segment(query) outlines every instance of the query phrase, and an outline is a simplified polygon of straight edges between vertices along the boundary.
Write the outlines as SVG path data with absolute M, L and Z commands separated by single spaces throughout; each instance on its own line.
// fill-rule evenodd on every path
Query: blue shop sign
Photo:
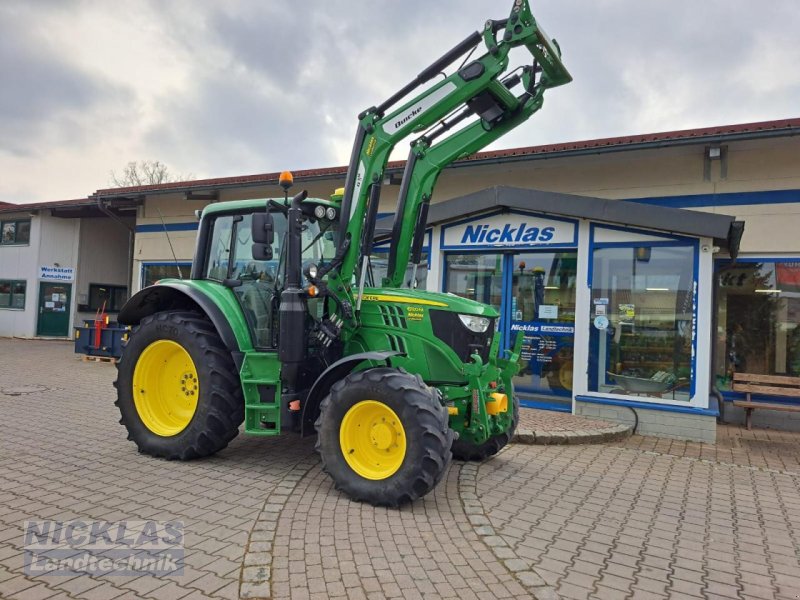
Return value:
M 441 227 L 441 250 L 454 250 L 496 248 L 506 247 L 511 248 L 572 247 L 577 246 L 577 222 L 573 220 L 542 216 L 528 213 L 495 213 Z

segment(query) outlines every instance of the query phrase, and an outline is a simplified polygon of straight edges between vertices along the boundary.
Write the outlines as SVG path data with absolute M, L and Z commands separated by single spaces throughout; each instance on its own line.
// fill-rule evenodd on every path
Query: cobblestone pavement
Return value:
M 580 444 L 609 442 L 624 439 L 631 434 L 633 428 L 629 425 L 610 422 L 598 419 L 592 419 L 567 413 L 527 408 L 522 407 L 520 411 L 519 425 L 514 439 L 516 443 L 545 445 L 554 444 Z
M 168 462 L 138 454 L 119 423 L 119 413 L 113 404 L 115 368 L 108 364 L 79 362 L 68 343 L 0 340 L 0 390 L 35 384 L 47 388 L 40 392 L 11 396 L 0 394 L 0 598 L 29 598 L 62 597 L 108 599 L 119 597 L 138 598 L 238 598 L 241 566 L 249 535 L 268 494 L 277 487 L 298 461 L 313 454 L 313 443 L 292 438 L 237 437 L 225 451 L 210 459 L 188 462 Z M 49 577 L 25 578 L 22 574 L 23 527 L 25 519 L 75 519 L 113 521 L 129 519 L 181 520 L 185 523 L 186 566 L 182 577 Z
M 695 458 L 736 465 L 790 471 L 796 473 L 800 472 L 800 435 L 792 432 L 764 429 L 747 430 L 742 426 L 726 424 L 717 426 L 717 445 L 652 437 L 634 436 L 620 443 L 622 447 L 644 451 L 653 451 L 674 456 Z
M 564 598 L 765 598 L 800 598 L 800 472 L 768 470 L 611 446 L 572 446 L 528 448 L 516 445 L 478 468 L 478 496 L 494 529 L 519 556 L 535 565 L 535 571 Z
M 568 432 L 585 429 L 593 429 L 601 427 L 611 427 L 616 424 L 607 421 L 603 421 L 599 419 L 592 419 L 568 413 L 527 408 L 520 408 L 520 416 L 519 427 L 524 429 L 557 432 Z
M 79 362 L 65 343 L 0 340 L 0 598 L 179 599 L 276 597 L 280 598 L 616 598 L 800 598 L 800 471 L 796 435 L 726 429 L 717 448 L 636 436 L 618 443 L 589 446 L 512 446 L 483 465 L 454 463 L 443 483 L 422 501 L 396 511 L 351 502 L 336 491 L 319 467 L 311 441 L 292 437 L 260 438 L 241 436 L 216 457 L 187 463 L 167 462 L 139 455 L 123 433 L 113 401 L 113 366 Z M 23 522 L 27 519 L 75 519 L 114 521 L 127 519 L 182 520 L 186 525 L 186 569 L 181 577 L 24 577 L 22 569 Z M 47 389 L 17 395 L 3 394 L 1 390 L 36 385 Z

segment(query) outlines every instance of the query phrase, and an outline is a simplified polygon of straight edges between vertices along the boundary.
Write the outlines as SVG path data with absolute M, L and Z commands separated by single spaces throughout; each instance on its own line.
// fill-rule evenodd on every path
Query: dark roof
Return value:
M 727 249 L 730 230 L 735 218 L 731 216 L 631 202 L 504 186 L 496 186 L 453 199 L 431 204 L 428 213 L 428 225 L 434 225 L 494 210 L 525 210 L 548 215 L 581 218 L 610 223 L 617 225 L 643 228 L 669 233 L 714 238 L 716 244 Z M 389 215 L 378 220 L 376 227 L 376 238 L 385 239 L 391 231 L 395 215 Z
M 738 138 L 791 136 L 800 134 L 800 118 L 788 119 L 709 127 L 597 139 L 573 142 L 526 147 L 504 150 L 481 152 L 461 160 L 460 163 L 516 157 L 528 157 L 539 154 L 572 154 L 576 152 L 589 151 L 596 153 L 618 150 L 631 150 L 650 147 L 660 147 L 671 145 L 708 143 L 725 140 L 734 140 Z
M 589 154 L 653 148 L 675 145 L 714 143 L 744 139 L 800 135 L 800 118 L 788 119 L 663 132 L 629 136 L 596 139 L 556 144 L 533 146 L 501 150 L 480 152 L 455 162 L 451 167 L 467 166 L 474 163 L 487 162 L 529 160 L 579 154 Z M 206 189 L 216 189 L 226 187 L 242 187 L 277 184 L 279 172 L 207 179 L 123 188 L 100 189 L 93 195 L 105 198 Z M 292 171 L 297 181 L 327 178 L 343 178 L 347 170 L 346 165 L 324 168 Z M 387 166 L 387 171 L 393 172 L 404 169 L 405 161 L 392 161 Z
M 42 210 L 50 210 L 51 215 L 62 217 L 93 217 L 104 216 L 97 205 L 97 198 L 80 198 L 76 199 L 20 204 L 0 203 L 0 213 L 28 212 Z M 115 201 L 111 207 L 116 214 L 121 210 L 131 209 L 142 202 L 134 200 Z

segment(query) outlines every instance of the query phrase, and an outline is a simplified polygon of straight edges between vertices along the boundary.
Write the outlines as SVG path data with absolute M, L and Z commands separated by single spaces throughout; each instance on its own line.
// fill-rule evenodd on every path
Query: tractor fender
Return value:
M 327 394 L 331 386 L 337 381 L 343 378 L 352 371 L 361 363 L 368 360 L 385 362 L 389 365 L 388 358 L 403 354 L 396 351 L 372 351 L 349 355 L 337 361 L 331 365 L 316 379 L 307 396 L 303 405 L 301 424 L 301 433 L 303 437 L 310 435 L 314 432 L 314 425 L 319 415 L 319 408 L 323 399 Z
M 216 329 L 226 348 L 233 353 L 239 353 L 240 348 L 232 328 L 222 311 L 213 301 L 199 289 L 177 283 L 160 283 L 142 289 L 129 299 L 118 314 L 118 322 L 125 325 L 136 325 L 145 317 L 161 311 L 187 309 L 199 310 L 209 318 Z

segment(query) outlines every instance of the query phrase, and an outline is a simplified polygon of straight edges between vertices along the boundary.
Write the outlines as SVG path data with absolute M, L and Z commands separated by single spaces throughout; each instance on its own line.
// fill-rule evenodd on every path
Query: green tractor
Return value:
M 448 294 L 415 290 L 431 194 L 440 171 L 453 161 L 476 152 L 529 118 L 542 106 L 544 91 L 572 80 L 561 61 L 559 48 L 536 23 L 526 0 L 516 0 L 509 18 L 489 21 L 382 104 L 361 113 L 345 186 L 329 199 L 308 198 L 305 191 L 289 199 L 290 175 L 280 177 L 284 198 L 225 202 L 209 205 L 202 211 L 191 278 L 163 280 L 134 294 L 119 314 L 119 322 L 134 326 L 118 366 L 117 390 L 121 421 L 141 452 L 162 458 L 186 460 L 210 455 L 224 448 L 237 435 L 242 421 L 247 434 L 270 436 L 288 432 L 315 434 L 323 466 L 338 488 L 354 499 L 393 507 L 419 498 L 437 486 L 452 458 L 480 460 L 494 454 L 511 439 L 519 416 L 512 380 L 517 370 L 521 337 L 513 349 L 502 352 L 497 327 L 499 313 L 489 306 Z M 384 173 L 390 153 L 399 141 L 415 133 L 400 189 L 385 276 L 378 282 L 370 259 Z M 511 49 L 526 48 L 533 61 L 507 73 Z M 408 101 L 400 101 L 439 76 L 439 80 Z M 466 54 L 461 65 L 448 76 L 441 73 Z M 482 41 L 486 49 L 481 57 L 470 59 Z

